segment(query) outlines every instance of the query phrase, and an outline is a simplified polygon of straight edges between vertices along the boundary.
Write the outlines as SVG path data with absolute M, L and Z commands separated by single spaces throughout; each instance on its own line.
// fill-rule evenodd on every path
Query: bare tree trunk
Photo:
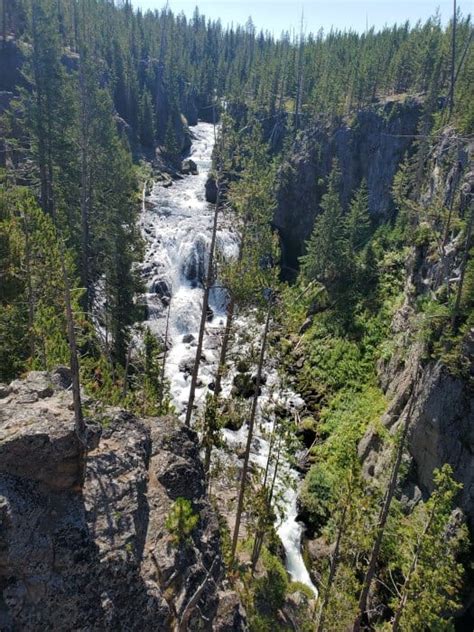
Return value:
M 132 344 L 131 343 L 128 347 L 125 365 L 124 370 L 124 379 L 122 392 L 122 396 L 124 399 L 127 395 L 128 391 L 128 373 L 130 365 L 131 359 L 132 348 Z
M 248 433 L 240 487 L 232 545 L 232 561 L 234 560 L 237 546 L 241 520 L 249 461 L 251 444 L 256 416 L 257 406 L 265 356 L 266 344 L 269 327 L 272 308 L 272 303 L 270 298 L 261 346 L 257 374 L 256 378 L 255 389 L 249 423 Z
M 214 212 L 214 217 L 211 241 L 209 255 L 208 267 L 204 290 L 201 317 L 196 353 L 191 382 L 190 391 L 187 407 L 185 422 L 186 426 L 190 426 L 192 415 L 199 369 L 202 351 L 205 329 L 207 318 L 210 291 L 213 280 L 214 253 L 216 240 L 218 221 L 218 217 L 220 202 L 220 187 L 218 182 L 218 189 Z
M 252 575 L 254 574 L 260 555 L 266 533 L 264 529 L 259 529 L 255 536 L 255 540 L 251 558 L 252 565 L 251 569 Z M 282 439 L 280 438 L 271 485 L 268 491 L 268 495 L 266 500 L 270 509 L 271 505 L 280 461 L 282 443 Z M 272 445 L 270 446 L 269 455 L 267 461 L 263 486 L 265 489 L 267 486 L 270 462 L 270 458 L 272 450 Z
M 364 580 L 358 604 L 358 613 L 353 625 L 353 632 L 360 632 L 362 621 L 366 614 L 369 594 L 372 582 L 374 577 L 379 556 L 385 528 L 391 505 L 395 492 L 400 468 L 413 410 L 415 404 L 417 387 L 419 375 L 419 369 L 417 365 L 414 383 L 401 437 L 397 448 L 396 457 L 391 472 L 388 486 L 380 512 L 376 532 L 376 536 L 369 560 L 368 568 Z
M 31 261 L 30 238 L 29 228 L 27 219 L 24 215 L 22 216 L 25 235 L 25 259 L 27 278 L 28 311 L 28 334 L 30 350 L 30 356 L 33 360 L 35 353 L 35 339 L 33 329 L 35 313 L 35 305 L 31 272 Z
M 335 548 L 332 555 L 327 583 L 324 595 L 319 612 L 319 619 L 316 632 L 323 632 L 324 628 L 326 608 L 327 608 L 332 587 L 336 574 L 342 537 L 345 532 L 347 511 L 349 506 L 352 490 L 352 481 L 350 480 L 348 488 L 347 497 L 344 503 L 343 509 L 338 527 L 337 537 L 336 539 Z
M 269 492 L 269 503 L 271 503 L 273 499 L 274 492 L 276 483 L 278 470 L 280 462 L 281 451 L 283 443 L 283 439 L 280 439 L 277 454 L 276 462 L 274 470 L 272 479 L 272 483 Z
M 90 248 L 89 222 L 90 212 L 90 207 L 89 182 L 90 178 L 89 169 L 89 151 L 90 113 L 88 103 L 88 97 L 85 82 L 83 56 L 84 52 L 82 49 L 79 58 L 79 75 L 80 97 L 80 143 L 81 165 L 81 192 L 80 197 L 81 219 L 81 276 L 83 285 L 85 289 L 84 307 L 86 312 L 89 312 L 92 306 L 92 297 L 89 268 Z
M 161 409 L 163 404 L 164 394 L 165 373 L 167 356 L 168 347 L 169 327 L 170 316 L 171 306 L 171 298 L 168 306 L 166 322 L 164 344 L 163 359 L 161 367 L 160 380 L 160 400 L 159 404 Z
M 71 301 L 71 297 L 70 284 L 65 263 L 64 245 L 59 235 L 61 243 L 61 264 L 64 286 L 64 297 L 66 310 L 67 326 L 67 330 L 70 353 L 70 364 L 72 379 L 72 386 L 75 427 L 76 434 L 80 447 L 80 472 L 78 484 L 82 488 L 85 478 L 85 473 L 87 452 L 86 428 L 83 416 L 81 400 L 80 385 L 80 372 L 77 347 L 74 326 L 74 319 Z
M 188 623 L 193 610 L 197 605 L 208 582 L 211 576 L 214 567 L 216 563 L 219 558 L 216 556 L 213 561 L 202 582 L 198 587 L 186 605 L 180 618 L 179 623 L 177 627 L 178 632 L 186 632 L 188 629 Z
M 235 300 L 233 296 L 231 296 L 227 309 L 227 319 L 220 354 L 218 368 L 216 375 L 214 391 L 216 398 L 221 391 L 222 378 L 224 373 L 228 350 L 230 340 L 233 321 L 235 308 Z
M 456 59 L 456 38 L 457 16 L 457 4 L 456 0 L 453 0 L 453 12 L 452 35 L 452 43 L 451 66 L 451 80 L 450 87 L 449 110 L 449 117 L 451 117 L 454 107 L 454 95 L 455 81 Z
M 423 540 L 430 528 L 435 516 L 436 508 L 436 502 L 432 509 L 427 523 L 417 542 L 409 570 L 403 585 L 400 601 L 393 620 L 392 627 L 392 632 L 398 632 L 400 628 L 400 623 L 403 612 L 408 600 L 408 593 L 412 578 L 417 566 L 419 557 L 423 546 Z
M 217 397 L 221 390 L 221 383 L 225 368 L 233 321 L 235 310 L 235 298 L 232 293 L 227 309 L 227 319 L 220 354 L 218 368 L 216 376 L 214 392 Z M 237 269 L 239 272 L 243 257 L 243 251 L 247 228 L 247 224 L 244 224 L 239 247 L 238 262 Z

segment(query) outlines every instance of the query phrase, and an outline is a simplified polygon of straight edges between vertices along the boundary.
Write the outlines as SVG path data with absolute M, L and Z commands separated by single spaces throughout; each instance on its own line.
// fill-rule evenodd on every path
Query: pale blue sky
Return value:
M 176 13 L 183 11 L 187 15 L 191 16 L 197 4 L 200 12 L 211 18 L 220 18 L 223 24 L 237 23 L 244 24 L 251 15 L 257 28 L 271 31 L 278 36 L 284 30 L 299 29 L 301 13 L 304 10 L 306 32 L 316 33 L 322 26 L 327 32 L 332 25 L 341 29 L 350 28 L 360 31 L 364 30 L 367 23 L 378 28 L 398 22 L 403 22 L 408 19 L 413 23 L 420 19 L 424 20 L 435 13 L 438 7 L 444 22 L 448 20 L 451 14 L 453 4 L 451 0 L 294 0 L 200 0 L 169 0 L 169 7 Z M 139 6 L 145 9 L 161 9 L 164 5 L 166 0 L 132 0 L 135 6 Z M 464 14 L 473 12 L 474 0 L 460 0 L 458 4 Z

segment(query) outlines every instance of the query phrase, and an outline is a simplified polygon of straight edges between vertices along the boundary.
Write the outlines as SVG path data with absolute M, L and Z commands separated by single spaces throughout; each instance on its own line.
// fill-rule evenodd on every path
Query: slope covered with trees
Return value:
M 195 11 L 191 20 L 165 9 L 146 13 L 104 0 L 2 0 L 0 48 L 0 381 L 8 381 L 32 369 L 48 370 L 64 364 L 72 367 L 76 431 L 86 453 L 80 383 L 93 398 L 147 416 L 170 411 L 164 368 L 168 343 L 142 330 L 141 284 L 138 271 L 144 247 L 136 224 L 149 181 L 161 172 L 177 178 L 197 120 L 221 121 L 211 182 L 215 183 L 214 225 L 224 213 L 241 235 L 237 259 L 227 263 L 214 252 L 215 230 L 206 277 L 200 336 L 205 334 L 209 291 L 218 274 L 228 293 L 227 320 L 214 385 L 200 421 L 208 486 L 219 476 L 212 459 L 224 424 L 245 422 L 238 405 L 219 391 L 229 368 L 236 316 L 251 312 L 265 325 L 255 348 L 257 374 L 238 378 L 252 403 L 232 534 L 221 528 L 230 579 L 245 603 L 252 631 L 275 630 L 451 629 L 454 616 L 469 621 L 470 552 L 465 521 L 453 508 L 462 507 L 472 533 L 473 507 L 469 495 L 472 435 L 473 222 L 472 159 L 474 61 L 471 20 L 458 12 L 446 27 L 436 15 L 424 24 L 406 24 L 360 33 L 338 31 L 276 38 L 256 30 L 252 23 L 226 29 Z M 288 583 L 275 531 L 274 488 L 269 465 L 277 470 L 282 452 L 299 454 L 304 447 L 299 513 L 307 528 L 306 560 L 321 594 L 316 604 L 306 589 Z M 305 399 L 304 417 L 296 426 L 282 414 L 272 433 L 266 470 L 262 479 L 252 474 L 249 459 L 266 357 L 279 363 L 282 377 Z M 393 153 L 390 174 L 383 186 L 384 210 L 374 208 L 373 182 L 366 179 L 367 162 L 383 155 L 380 138 L 395 135 L 404 108 L 410 109 L 412 133 Z M 282 281 L 279 245 L 290 241 L 277 215 L 288 201 L 289 224 L 310 226 L 304 238 L 297 232 L 291 284 Z M 199 518 L 180 497 L 166 522 L 176 544 L 184 547 Z M 435 393 L 457 402 L 454 412 L 442 409 L 448 427 L 430 431 L 425 420 L 441 409 Z M 186 421 L 190 425 L 202 349 L 198 344 Z M 418 445 L 427 436 L 448 445 L 443 453 Z M 375 120 L 380 127 L 363 152 L 359 143 Z M 288 606 L 294 593 L 300 594 L 300 612 Z M 247 524 L 244 546 L 240 546 L 242 520 Z M 447 441 L 454 426 L 455 442 Z

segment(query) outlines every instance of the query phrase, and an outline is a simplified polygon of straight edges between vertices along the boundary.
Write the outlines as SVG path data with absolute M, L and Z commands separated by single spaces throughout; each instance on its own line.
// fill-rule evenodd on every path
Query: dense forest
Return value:
M 176 413 L 165 371 L 169 340 L 150 332 L 141 267 L 147 245 L 138 223 L 153 185 L 175 186 L 186 175 L 182 164 L 195 139 L 192 129 L 200 120 L 214 125 L 213 165 L 206 187 L 214 224 L 202 284 L 202 310 L 184 422 L 198 429 L 207 487 L 219 519 L 227 580 L 244 605 L 250 630 L 464 630 L 472 624 L 472 455 L 437 459 L 424 479 L 414 447 L 428 387 L 439 370 L 457 394 L 452 401 L 472 403 L 474 300 L 472 142 L 474 131 L 474 64 L 472 19 L 457 11 L 446 26 L 437 14 L 424 23 L 395 25 L 378 30 L 283 34 L 278 39 L 252 25 L 225 28 L 196 11 L 190 19 L 166 9 L 145 12 L 106 0 L 1 0 L 0 59 L 0 381 L 6 383 L 32 371 L 49 371 L 64 365 L 71 368 L 74 417 L 83 460 L 83 479 L 87 469 L 87 420 L 96 406 L 117 406 L 146 417 Z M 297 514 L 306 527 L 303 557 L 320 597 L 287 575 L 276 529 L 280 502 L 274 483 L 282 456 L 303 475 Z M 252 438 L 260 424 L 259 397 L 266 382 L 267 362 L 277 364 L 280 382 L 302 396 L 306 406 L 297 419 L 284 410 L 275 410 L 266 468 L 261 477 L 250 460 Z M 228 303 L 215 374 L 203 407 L 194 406 L 212 290 L 223 285 Z M 226 522 L 219 485 L 224 428 L 237 430 L 249 423 L 231 522 Z M 179 496 L 165 520 L 172 547 L 185 549 L 200 519 L 190 502 Z M 218 225 L 228 223 L 239 236 L 238 255 L 228 259 L 219 250 Z M 252 322 L 254 341 L 239 344 L 238 318 Z M 459 442 L 472 445 L 472 406 L 460 415 L 467 428 Z M 230 397 L 221 387 L 237 366 Z M 374 176 L 370 161 L 381 168 Z

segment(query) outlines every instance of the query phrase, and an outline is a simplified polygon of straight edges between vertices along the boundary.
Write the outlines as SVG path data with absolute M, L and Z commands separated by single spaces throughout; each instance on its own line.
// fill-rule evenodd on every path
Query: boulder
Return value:
M 212 204 L 215 204 L 217 200 L 217 184 L 214 176 L 210 175 L 207 180 L 205 186 L 205 193 L 206 201 Z
M 236 370 L 240 373 L 246 373 L 250 371 L 250 363 L 246 360 L 242 359 L 237 362 L 236 366 Z
M 198 173 L 198 168 L 195 162 L 191 159 L 187 159 L 183 161 L 181 169 L 181 173 L 185 175 L 197 175 Z
M 232 632 L 239 630 L 242 632 L 247 632 L 248 628 L 246 618 L 246 614 L 241 602 L 234 591 L 227 590 L 219 593 L 219 598 L 216 616 L 213 623 L 213 632 Z
M 183 358 L 180 362 L 178 367 L 180 372 L 190 375 L 192 374 L 194 365 L 195 359 L 194 357 L 190 357 L 186 358 Z
M 171 287 L 170 283 L 166 280 L 162 279 L 158 279 L 153 281 L 153 292 L 160 298 L 163 303 L 167 305 L 171 298 L 172 294 Z
M 40 483 L 52 489 L 61 490 L 72 490 L 78 485 L 81 475 L 81 461 L 82 448 L 76 433 L 71 393 L 63 391 L 55 392 L 52 376 L 42 372 L 31 372 L 25 380 L 17 380 L 10 385 L 10 394 L 2 400 L 2 406 L 0 410 L 0 473 L 5 474 Z M 88 424 L 89 448 L 93 449 L 97 444 L 100 434 L 100 427 L 96 424 Z M 62 370 L 57 370 L 54 375 L 60 376 Z

